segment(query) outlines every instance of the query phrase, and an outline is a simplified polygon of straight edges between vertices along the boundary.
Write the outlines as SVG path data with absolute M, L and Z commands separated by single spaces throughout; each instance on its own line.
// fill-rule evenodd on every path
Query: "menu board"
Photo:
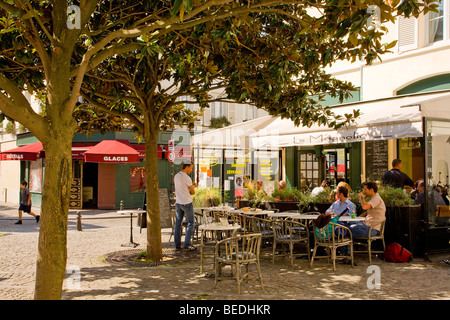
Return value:
M 366 176 L 366 180 L 380 180 L 386 171 L 388 171 L 388 140 L 376 140 L 374 141 L 366 141 L 365 146 L 365 154 Z

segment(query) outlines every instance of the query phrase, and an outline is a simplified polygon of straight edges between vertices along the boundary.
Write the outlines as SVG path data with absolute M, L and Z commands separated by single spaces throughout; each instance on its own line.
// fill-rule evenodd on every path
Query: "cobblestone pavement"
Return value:
M 422 258 L 415 258 L 412 262 L 400 264 L 388 263 L 378 258 L 374 258 L 370 266 L 367 256 L 360 254 L 356 256 L 357 266 L 338 264 L 337 271 L 333 272 L 331 264 L 325 259 L 315 261 L 311 268 L 306 258 L 294 260 L 294 267 L 290 266 L 289 259 L 280 257 L 273 263 L 270 255 L 263 255 L 261 260 L 262 266 L 264 289 L 260 287 L 254 271 L 250 280 L 242 285 L 242 293 L 238 296 L 235 282 L 230 280 L 221 281 L 215 288 L 214 280 L 200 273 L 198 254 L 182 253 L 190 256 L 182 263 L 169 263 L 151 267 L 120 266 L 106 262 L 106 257 L 112 253 L 133 249 L 121 246 L 130 241 L 130 218 L 111 211 L 96 210 L 82 213 L 83 231 L 76 231 L 76 213 L 72 210 L 69 215 L 67 276 L 65 281 L 62 300 L 131 300 L 154 299 L 177 300 L 236 300 L 321 299 L 344 300 L 352 299 L 373 300 L 432 300 L 450 299 L 450 267 L 442 262 L 446 255 L 431 256 L 431 261 L 426 261 Z M 35 268 L 39 226 L 31 216 L 24 216 L 23 225 L 13 225 L 17 218 L 17 207 L 0 203 L 0 300 L 33 300 L 35 277 Z M 146 238 L 146 229 L 140 231 L 133 219 L 133 240 L 140 244 L 136 249 L 145 250 Z M 162 230 L 163 244 L 164 248 L 173 248 L 173 244 L 169 242 L 171 228 Z M 212 264 L 209 260 L 206 272 L 211 272 Z M 379 282 L 375 281 L 379 274 Z

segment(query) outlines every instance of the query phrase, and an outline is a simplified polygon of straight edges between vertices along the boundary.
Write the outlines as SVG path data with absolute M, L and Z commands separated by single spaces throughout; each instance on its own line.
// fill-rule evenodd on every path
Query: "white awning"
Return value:
M 249 149 L 249 137 L 261 130 L 273 121 L 275 118 L 271 116 L 264 116 L 256 119 L 229 126 L 219 129 L 208 131 L 202 134 L 196 134 L 191 139 L 191 144 L 195 147 L 199 146 L 202 148 L 228 148 Z
M 314 125 L 310 127 L 298 127 L 289 119 L 276 118 L 262 130 L 255 133 L 251 136 L 251 149 L 269 149 L 278 147 L 299 146 L 306 146 L 355 142 L 369 140 L 382 140 L 412 137 L 422 137 L 422 117 L 430 117 L 444 119 L 450 119 L 450 93 L 438 93 L 398 97 L 348 104 L 331 108 L 336 115 L 352 114 L 358 108 L 361 112 L 361 116 L 356 119 L 356 124 L 351 126 L 336 130 L 323 126 Z

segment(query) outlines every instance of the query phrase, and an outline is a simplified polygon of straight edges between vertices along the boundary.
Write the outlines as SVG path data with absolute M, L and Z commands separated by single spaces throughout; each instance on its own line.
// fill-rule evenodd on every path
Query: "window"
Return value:
M 408 18 L 404 17 L 399 17 L 398 22 L 398 48 L 399 52 L 402 52 L 410 50 L 417 49 L 418 45 L 418 20 L 413 17 Z
M 449 0 L 441 0 L 438 8 L 439 12 L 428 12 L 428 43 L 432 43 L 447 39 L 449 38 L 449 7 L 448 9 L 449 4 Z
M 246 105 L 243 107 L 244 113 L 244 115 L 243 120 L 246 121 L 255 119 L 256 108 L 254 106 Z
M 228 104 L 225 102 L 213 102 L 210 107 L 211 109 L 211 119 L 215 118 L 219 118 L 223 116 L 226 116 L 224 117 L 228 118 Z
M 303 192 L 309 188 L 311 189 L 316 186 L 320 186 L 319 175 L 319 162 L 314 151 L 300 151 L 299 172 L 299 182 L 300 188 Z

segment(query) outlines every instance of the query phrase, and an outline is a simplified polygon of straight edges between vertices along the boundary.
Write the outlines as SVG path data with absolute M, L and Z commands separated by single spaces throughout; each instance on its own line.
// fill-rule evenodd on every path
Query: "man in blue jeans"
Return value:
M 379 233 L 381 228 L 380 223 L 386 219 L 385 215 L 386 211 L 386 207 L 382 199 L 377 192 L 378 187 L 375 182 L 366 182 L 364 185 L 363 193 L 359 193 L 358 196 L 360 197 L 362 209 L 367 211 L 360 215 L 360 217 L 365 217 L 365 220 L 360 222 L 350 222 L 348 225 L 352 233 L 353 237 L 367 237 L 371 227 L 374 226 L 370 235 L 374 236 Z M 366 196 L 371 198 L 369 201 L 364 200 Z
M 191 241 L 194 231 L 194 222 L 195 224 L 193 201 L 191 195 L 195 194 L 195 188 L 198 185 L 190 179 L 189 174 L 192 173 L 194 164 L 189 162 L 190 163 L 184 163 L 181 171 L 175 175 L 174 180 L 176 200 L 176 219 L 174 231 L 174 241 L 177 250 L 181 249 L 181 227 L 184 216 L 187 222 L 187 227 L 183 249 L 196 250 L 196 247 L 192 246 Z

